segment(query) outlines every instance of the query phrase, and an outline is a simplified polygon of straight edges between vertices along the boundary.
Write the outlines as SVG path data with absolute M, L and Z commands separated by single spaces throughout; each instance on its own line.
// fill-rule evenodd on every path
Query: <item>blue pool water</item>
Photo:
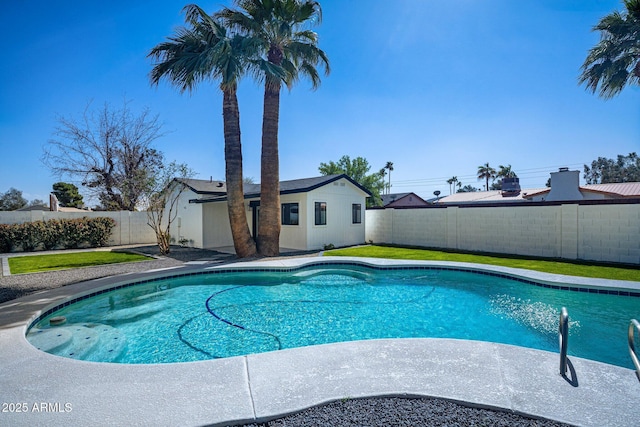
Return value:
M 558 352 L 558 320 L 561 307 L 567 307 L 570 319 L 569 354 L 625 367 L 632 368 L 627 348 L 626 331 L 630 318 L 640 318 L 640 298 L 577 292 L 546 288 L 501 277 L 440 269 L 378 270 L 366 267 L 336 265 L 305 268 L 289 272 L 218 273 L 165 279 L 123 288 L 82 300 L 47 315 L 30 328 L 26 338 L 35 346 L 52 354 L 83 360 L 125 363 L 165 363 L 204 360 L 334 342 L 382 338 L 436 337 L 490 341 Z M 50 318 L 59 316 L 67 317 L 64 325 L 50 326 Z

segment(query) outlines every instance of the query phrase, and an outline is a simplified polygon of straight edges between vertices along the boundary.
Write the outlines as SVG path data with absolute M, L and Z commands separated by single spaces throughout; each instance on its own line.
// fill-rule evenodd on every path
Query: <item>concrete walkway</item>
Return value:
M 632 370 L 570 356 L 572 370 L 568 379 L 559 375 L 559 356 L 553 353 L 493 343 L 444 339 L 399 339 L 360 341 L 309 347 L 201 362 L 152 365 L 128 365 L 77 361 L 40 352 L 25 340 L 28 324 L 44 310 L 74 296 L 137 279 L 196 270 L 225 267 L 203 265 L 95 280 L 35 294 L 0 305 L 0 393 L 3 406 L 0 410 L 0 425 L 22 426 L 43 425 L 149 425 L 170 426 L 223 425 L 272 419 L 329 401 L 370 396 L 428 396 L 448 399 L 474 406 L 493 408 L 585 426 L 638 426 L 637 410 L 640 399 L 640 383 Z M 363 260 L 339 258 L 299 258 L 233 264 L 233 270 L 260 267 L 288 268 L 319 261 L 359 262 Z M 640 289 L 640 283 L 584 279 L 579 286 L 604 286 L 619 289 Z M 500 268 L 496 270 L 524 277 L 530 275 L 553 283 L 559 276 Z M 364 260 L 375 264 L 445 264 L 424 262 L 401 262 L 386 260 Z M 445 263 L 463 267 L 469 264 Z M 495 269 L 488 266 L 474 266 L 483 269 Z

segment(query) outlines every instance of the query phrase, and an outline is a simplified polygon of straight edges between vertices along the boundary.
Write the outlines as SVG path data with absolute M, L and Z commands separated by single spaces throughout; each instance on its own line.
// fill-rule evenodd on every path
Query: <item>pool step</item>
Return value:
M 67 347 L 72 340 L 73 334 L 68 330 L 63 327 L 58 327 L 53 329 L 32 329 L 27 337 L 29 342 L 34 346 L 40 350 L 48 353 L 57 354 Z
M 27 337 L 31 344 L 43 351 L 57 355 L 81 360 L 111 362 L 117 359 L 123 351 L 126 345 L 126 338 L 119 330 L 107 325 L 92 323 L 84 323 L 82 324 L 70 324 L 46 329 L 32 330 Z

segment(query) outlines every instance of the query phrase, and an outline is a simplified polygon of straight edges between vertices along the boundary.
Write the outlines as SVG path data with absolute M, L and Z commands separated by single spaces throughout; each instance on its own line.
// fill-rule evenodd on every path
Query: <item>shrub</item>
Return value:
M 34 251 L 40 244 L 40 235 L 44 225 L 43 220 L 15 225 L 14 234 L 16 243 L 20 245 L 25 252 Z
M 86 236 L 90 247 L 101 247 L 107 244 L 112 231 L 116 224 L 114 219 L 106 217 L 101 217 L 97 218 L 87 219 L 87 231 Z
M 66 249 L 75 248 L 79 248 L 81 244 L 87 240 L 87 234 L 86 217 L 81 219 L 67 219 L 62 221 L 62 244 Z
M 63 231 L 62 221 L 54 219 L 52 219 L 45 222 L 41 230 L 40 235 L 40 241 L 44 250 L 49 250 L 54 249 L 60 245 L 62 241 L 62 229 Z
M 113 229 L 117 223 L 112 219 L 107 217 L 90 218 L 84 217 L 79 219 L 68 219 L 41 221 L 12 225 L 0 224 L 0 252 L 9 252 L 16 247 L 20 247 L 24 251 L 33 251 L 40 248 L 50 250 L 62 246 L 66 248 L 77 248 L 83 246 L 96 247 L 105 246 L 108 242 Z
M 0 253 L 6 253 L 10 252 L 13 248 L 15 239 L 14 225 L 0 224 Z

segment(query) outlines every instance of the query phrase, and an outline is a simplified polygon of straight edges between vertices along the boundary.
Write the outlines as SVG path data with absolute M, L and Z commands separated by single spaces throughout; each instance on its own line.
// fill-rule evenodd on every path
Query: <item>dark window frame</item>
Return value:
M 327 202 L 314 202 L 314 224 L 317 226 L 327 225 Z
M 361 224 L 362 222 L 362 205 L 360 204 L 353 203 L 352 206 L 352 224 Z
M 291 225 L 295 226 L 299 225 L 300 220 L 299 217 L 299 202 L 292 202 L 290 203 L 281 203 L 281 225 Z M 292 220 L 292 214 L 295 214 L 295 218 Z M 295 212 L 292 210 L 295 206 Z

